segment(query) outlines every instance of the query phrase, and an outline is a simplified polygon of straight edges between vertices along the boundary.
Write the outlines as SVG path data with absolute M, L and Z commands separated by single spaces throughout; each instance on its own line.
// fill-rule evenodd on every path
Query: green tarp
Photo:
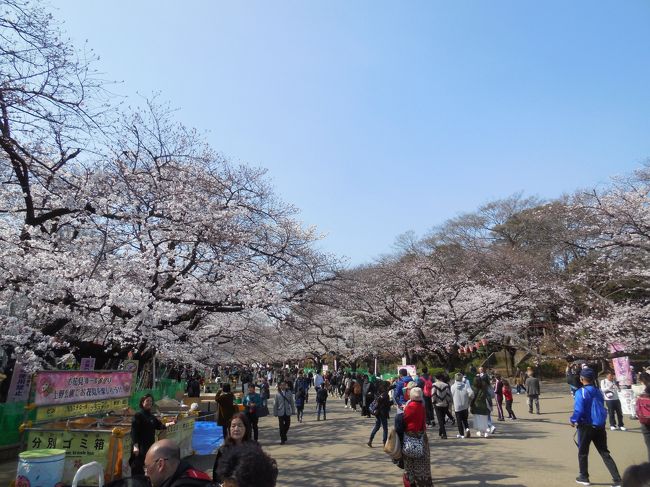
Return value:
M 0 446 L 13 445 L 19 443 L 20 439 L 19 427 L 23 422 L 25 418 L 25 407 L 26 403 L 22 402 L 13 402 L 11 403 L 0 403 L 0 430 L 2 433 L 0 436 Z M 27 419 L 33 419 L 35 416 L 34 411 L 31 411 Z

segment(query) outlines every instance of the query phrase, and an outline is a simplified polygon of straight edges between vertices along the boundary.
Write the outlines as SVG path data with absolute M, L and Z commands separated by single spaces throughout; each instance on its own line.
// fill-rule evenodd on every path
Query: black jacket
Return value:
M 131 438 L 133 444 L 138 444 L 140 453 L 138 455 L 144 457 L 151 446 L 155 441 L 155 436 L 156 430 L 167 429 L 160 420 L 149 411 L 142 409 L 134 415 L 131 427 Z
M 391 402 L 387 392 L 383 392 L 377 397 L 378 409 L 378 416 L 381 417 L 389 418 L 389 414 L 392 406 L 392 402 Z

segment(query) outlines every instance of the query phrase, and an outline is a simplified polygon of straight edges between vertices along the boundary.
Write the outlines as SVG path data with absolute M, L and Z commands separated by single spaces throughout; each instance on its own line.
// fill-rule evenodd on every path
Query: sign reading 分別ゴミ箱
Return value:
M 33 383 L 34 393 L 34 401 L 35 406 L 65 404 L 112 399 L 130 396 L 132 391 L 133 376 L 131 372 L 121 371 L 108 371 L 104 372 L 92 371 L 42 371 L 35 374 Z
M 105 481 L 113 479 L 115 471 L 123 472 L 125 460 L 131 447 L 130 439 L 128 435 L 123 438 L 118 438 L 112 435 L 110 431 L 100 431 L 96 432 L 52 430 L 48 431 L 28 430 L 26 440 L 27 450 L 54 448 L 66 450 L 63 477 L 64 484 L 71 484 L 77 470 L 84 464 L 94 461 L 98 462 L 103 468 L 106 475 Z M 84 484 L 97 485 L 97 478 L 93 480 L 85 479 Z M 117 442 L 124 442 L 122 449 L 117 447 Z M 118 461 L 121 465 L 117 467 Z

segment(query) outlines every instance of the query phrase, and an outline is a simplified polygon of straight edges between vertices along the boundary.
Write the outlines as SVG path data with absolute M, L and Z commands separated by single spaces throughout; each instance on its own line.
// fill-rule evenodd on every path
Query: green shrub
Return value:
M 446 369 L 442 367 L 433 367 L 429 369 L 429 374 L 433 377 L 440 373 L 445 374 L 447 373 Z

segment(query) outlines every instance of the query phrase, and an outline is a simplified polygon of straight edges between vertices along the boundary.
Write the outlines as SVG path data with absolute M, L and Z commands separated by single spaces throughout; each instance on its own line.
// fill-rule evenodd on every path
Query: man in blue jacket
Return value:
M 396 385 L 394 393 L 394 400 L 398 407 L 402 409 L 407 401 L 405 400 L 404 395 L 404 388 L 413 380 L 411 376 L 409 376 L 406 369 L 403 368 L 399 370 L 400 377 Z
M 592 441 L 603 460 L 612 477 L 614 487 L 621 486 L 621 477 L 614 461 L 607 447 L 607 440 L 605 424 L 607 415 L 604 405 L 604 398 L 601 391 L 594 386 L 596 375 L 592 369 L 584 368 L 580 373 L 580 380 L 583 387 L 576 392 L 574 400 L 574 412 L 570 419 L 571 427 L 578 427 L 578 457 L 580 474 L 576 479 L 577 484 L 590 486 L 588 470 L 588 459 L 589 449 Z

